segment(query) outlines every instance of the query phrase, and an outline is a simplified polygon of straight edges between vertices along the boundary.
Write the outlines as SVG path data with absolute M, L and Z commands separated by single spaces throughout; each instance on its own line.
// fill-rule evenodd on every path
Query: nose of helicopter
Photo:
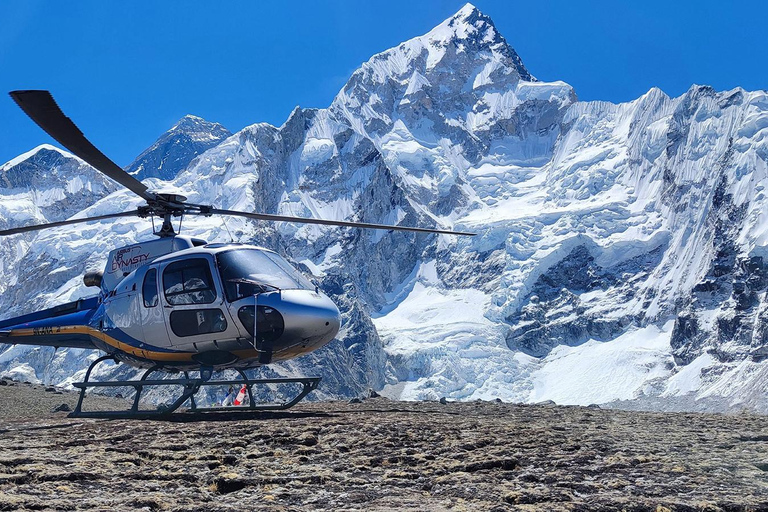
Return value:
M 341 320 L 339 311 L 335 304 L 324 293 L 308 290 L 284 290 L 274 293 L 263 294 L 258 297 L 258 305 L 272 307 L 282 315 L 284 327 L 282 335 L 273 342 L 274 360 L 290 357 L 311 351 L 321 347 L 333 339 L 340 329 Z

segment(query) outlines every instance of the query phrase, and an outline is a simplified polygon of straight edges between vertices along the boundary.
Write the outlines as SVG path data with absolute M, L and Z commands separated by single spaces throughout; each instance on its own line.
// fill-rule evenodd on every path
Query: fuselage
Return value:
M 103 280 L 99 299 L 90 303 L 93 307 L 70 314 L 14 325 L 4 332 L 8 342 L 28 336 L 37 337 L 48 345 L 55 344 L 57 339 L 89 337 L 93 346 L 133 366 L 146 367 L 157 365 L 181 369 L 214 368 L 247 368 L 289 359 L 318 349 L 333 339 L 340 327 L 340 312 L 331 300 L 279 255 L 264 248 L 237 244 L 199 244 L 156 257 L 147 246 L 162 240 L 146 243 L 144 249 L 111 253 L 104 276 L 112 270 L 111 282 Z

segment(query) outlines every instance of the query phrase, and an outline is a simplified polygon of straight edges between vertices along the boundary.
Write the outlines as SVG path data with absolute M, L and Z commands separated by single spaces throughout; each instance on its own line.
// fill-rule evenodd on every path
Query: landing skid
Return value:
M 95 366 L 106 360 L 117 360 L 108 354 L 97 359 L 88 367 L 83 383 L 73 383 L 74 387 L 81 390 L 76 408 L 67 416 L 77 418 L 142 418 L 167 417 L 179 409 L 185 402 L 189 402 L 188 412 L 204 413 L 209 412 L 241 412 L 285 410 L 297 404 L 309 393 L 317 388 L 321 377 L 293 378 L 249 379 L 242 370 L 236 370 L 242 378 L 230 380 L 210 380 L 211 370 L 201 370 L 199 378 L 191 378 L 185 370 L 183 379 L 163 379 L 153 380 L 147 379 L 152 373 L 164 369 L 159 364 L 148 369 L 139 380 L 124 380 L 104 382 L 89 382 L 90 375 Z M 87 388 L 114 388 L 116 387 L 133 387 L 136 392 L 131 409 L 118 411 L 81 411 Z M 203 386 L 231 386 L 246 386 L 248 398 L 248 405 L 221 407 L 198 407 L 194 397 Z M 182 395 L 171 404 L 155 410 L 140 410 L 139 406 L 142 392 L 147 386 L 181 386 L 183 390 Z M 278 403 L 257 403 L 254 398 L 252 389 L 254 385 L 281 384 L 295 384 L 302 384 L 302 390 L 290 401 Z

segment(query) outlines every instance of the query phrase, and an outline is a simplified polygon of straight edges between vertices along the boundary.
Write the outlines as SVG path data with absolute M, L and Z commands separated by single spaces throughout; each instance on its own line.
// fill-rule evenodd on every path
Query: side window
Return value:
M 158 303 L 157 280 L 157 270 L 153 268 L 146 273 L 143 283 L 142 290 L 144 308 L 156 307 Z
M 196 310 L 181 310 L 173 311 L 170 316 L 170 325 L 173 332 L 176 336 L 183 337 L 209 333 L 222 332 L 227 329 L 227 323 L 222 311 L 218 309 L 200 309 Z
M 216 295 L 208 261 L 203 258 L 192 259 L 179 261 L 169 264 L 163 272 L 163 286 L 166 299 L 170 305 L 207 304 L 214 302 Z

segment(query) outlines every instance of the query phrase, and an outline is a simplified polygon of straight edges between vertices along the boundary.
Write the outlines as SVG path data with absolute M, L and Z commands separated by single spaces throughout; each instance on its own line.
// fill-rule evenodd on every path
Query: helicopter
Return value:
M 55 307 L 0 321 L 0 343 L 95 349 L 105 353 L 90 364 L 83 381 L 72 385 L 80 390 L 78 402 L 70 417 L 135 417 L 171 414 L 189 400 L 191 411 L 222 410 L 216 407 L 198 408 L 194 396 L 204 386 L 243 385 L 250 403 L 244 410 L 284 410 L 296 404 L 319 385 L 320 377 L 249 379 L 244 370 L 291 359 L 319 349 L 334 339 L 342 324 L 339 310 L 330 298 L 278 253 L 259 246 L 235 243 L 209 243 L 203 239 L 177 234 L 171 221 L 184 216 L 235 216 L 264 221 L 303 223 L 357 228 L 468 236 L 472 233 L 440 229 L 365 223 L 228 210 L 189 202 L 185 196 L 175 193 L 154 192 L 99 151 L 60 108 L 48 90 L 10 91 L 10 96 L 35 123 L 70 152 L 147 202 L 134 210 L 0 230 L 0 236 L 9 236 L 43 229 L 131 216 L 152 219 L 154 239 L 111 250 L 103 272 L 85 273 L 84 285 L 99 289 L 95 295 Z M 87 388 L 133 387 L 135 397 L 130 411 L 82 411 Z M 146 370 L 139 380 L 89 381 L 90 375 L 97 364 L 109 360 Z M 139 410 L 141 392 L 148 386 L 182 386 L 182 394 L 172 403 L 159 410 Z M 297 384 L 302 385 L 301 391 L 288 402 L 257 404 L 252 389 L 255 385 Z M 211 380 L 212 373 L 235 369 L 241 379 Z M 181 378 L 148 379 L 156 371 L 185 375 Z M 154 218 L 163 219 L 159 229 L 154 229 Z M 190 377 L 189 372 L 198 372 L 199 377 Z

